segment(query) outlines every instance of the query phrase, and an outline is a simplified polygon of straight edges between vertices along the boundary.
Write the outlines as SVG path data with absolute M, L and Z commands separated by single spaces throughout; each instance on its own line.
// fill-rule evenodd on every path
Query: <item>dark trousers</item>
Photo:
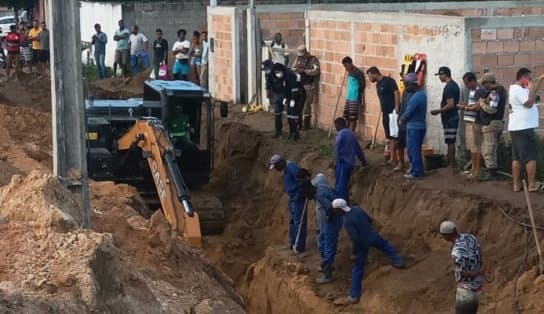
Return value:
M 406 138 L 407 150 L 409 159 L 412 166 L 412 170 L 411 174 L 415 177 L 422 177 L 424 172 L 423 162 L 421 149 L 425 135 L 426 131 L 425 129 L 406 129 Z
M 349 185 L 350 181 L 354 168 L 354 166 L 346 164 L 341 162 L 337 162 L 335 168 L 335 189 L 337 193 L 337 197 L 343 199 L 349 203 Z
M 273 102 L 274 110 L 274 118 L 275 130 L 276 134 L 281 134 L 283 126 L 283 112 L 284 108 L 283 101 L 284 98 L 283 95 L 274 95 L 271 99 L 272 104 Z
M 295 139 L 295 140 L 299 138 L 299 126 L 300 120 L 304 106 L 304 104 L 306 97 L 306 93 L 304 89 L 301 90 L 293 95 L 293 99 L 295 103 L 293 107 L 290 106 L 290 100 L 288 100 L 287 106 L 287 114 L 289 129 L 289 138 Z

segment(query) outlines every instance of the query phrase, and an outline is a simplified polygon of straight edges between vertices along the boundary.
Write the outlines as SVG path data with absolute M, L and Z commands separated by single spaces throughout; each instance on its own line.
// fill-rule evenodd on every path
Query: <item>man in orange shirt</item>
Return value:
M 39 26 L 39 22 L 38 20 L 34 20 L 33 25 L 33 27 L 29 30 L 28 37 L 32 44 L 31 46 L 32 50 L 32 62 L 31 60 L 32 65 L 36 65 L 38 69 L 38 75 L 41 75 L 40 68 L 37 64 L 39 60 L 40 51 L 41 49 L 40 34 L 42 30 Z

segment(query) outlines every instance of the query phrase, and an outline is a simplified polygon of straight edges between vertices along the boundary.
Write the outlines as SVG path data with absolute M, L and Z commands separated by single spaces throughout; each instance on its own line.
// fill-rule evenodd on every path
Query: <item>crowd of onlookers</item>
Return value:
M 158 28 L 155 32 L 155 40 L 150 44 L 149 40 L 145 34 L 141 33 L 138 26 L 134 25 L 130 30 L 125 27 L 124 20 L 119 20 L 119 29 L 112 35 L 116 46 L 113 68 L 113 75 L 127 77 L 129 73 L 128 68 L 130 64 L 132 76 L 138 74 L 141 68 L 146 69 L 153 65 L 152 78 L 166 80 L 172 79 L 177 80 L 191 80 L 204 88 L 208 88 L 208 61 L 209 45 L 206 31 L 194 31 L 191 38 L 187 40 L 187 31 L 183 29 L 178 30 L 177 35 L 178 40 L 173 44 L 171 50 L 168 42 L 163 36 L 162 30 Z M 109 37 L 101 30 L 101 25 L 95 24 L 96 33 L 92 37 L 92 45 L 94 49 L 94 58 L 98 69 L 99 77 L 102 79 L 106 77 L 105 55 Z M 174 60 L 169 60 L 171 52 Z M 153 61 L 151 65 L 150 53 Z
M 8 81 L 12 79 L 11 71 L 15 70 L 15 80 L 19 79 L 22 72 L 29 74 L 36 74 L 38 78 L 47 76 L 47 64 L 49 63 L 50 39 L 50 35 L 46 25 L 45 21 L 40 22 L 36 19 L 30 27 L 26 22 L 21 22 L 17 25 L 11 25 L 9 31 L 2 39 L 2 46 L 7 51 L 7 55 L 5 59 L 6 65 L 6 73 Z

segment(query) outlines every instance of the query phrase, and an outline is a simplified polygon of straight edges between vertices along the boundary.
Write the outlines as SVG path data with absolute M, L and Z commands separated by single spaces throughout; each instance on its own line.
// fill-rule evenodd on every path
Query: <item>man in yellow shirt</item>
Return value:
M 31 46 L 32 50 L 32 62 L 31 60 L 32 65 L 37 65 L 41 49 L 40 34 L 42 30 L 39 26 L 39 22 L 38 20 L 34 20 L 33 25 L 33 27 L 29 30 L 28 37 L 32 44 Z M 37 67 L 39 72 L 38 75 L 41 75 L 40 71 L 40 67 Z

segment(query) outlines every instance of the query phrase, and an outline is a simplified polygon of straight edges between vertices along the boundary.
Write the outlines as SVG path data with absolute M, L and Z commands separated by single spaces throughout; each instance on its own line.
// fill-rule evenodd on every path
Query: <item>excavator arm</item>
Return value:
M 190 200 L 187 188 L 175 159 L 175 154 L 174 147 L 168 136 L 168 132 L 159 120 L 150 116 L 137 121 L 127 133 L 117 140 L 117 146 L 118 150 L 130 150 L 139 147 L 143 153 L 143 157 L 147 159 L 164 214 L 172 229 L 177 230 L 188 242 L 192 246 L 201 248 L 202 240 L 200 224 L 198 215 L 193 209 Z

